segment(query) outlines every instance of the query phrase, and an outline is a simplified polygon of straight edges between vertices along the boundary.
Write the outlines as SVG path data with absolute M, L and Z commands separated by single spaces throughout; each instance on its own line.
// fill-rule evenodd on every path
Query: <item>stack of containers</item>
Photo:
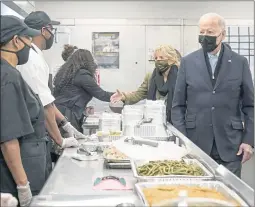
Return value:
M 121 114 L 114 113 L 110 113 L 104 112 L 101 117 L 101 118 L 99 122 L 99 128 L 100 130 L 105 132 L 112 131 L 121 131 Z
M 150 100 L 146 100 L 145 106 L 144 109 L 144 116 L 145 120 L 147 120 L 151 118 L 153 119 L 152 124 L 158 125 L 162 125 L 166 124 L 166 107 L 164 103 L 165 102 L 160 100 L 154 101 Z
M 164 103 L 164 101 L 156 101 L 146 100 L 146 102 L 144 106 L 143 107 L 139 106 L 125 106 L 122 112 L 123 118 L 123 134 L 126 136 L 138 136 L 144 138 L 161 141 L 165 141 L 168 140 L 168 135 L 165 129 L 166 119 L 166 107 Z M 139 122 L 149 120 L 149 119 L 153 119 L 151 123 L 143 123 L 140 125 L 138 125 Z
M 134 129 L 137 124 L 143 119 L 144 107 L 143 105 L 126 105 L 122 111 L 122 123 L 123 135 L 128 136 L 134 136 Z
M 146 100 L 146 102 L 144 108 L 144 120 L 147 120 L 152 119 L 152 123 L 145 123 L 140 126 L 136 126 L 134 130 L 134 132 L 135 136 L 139 136 L 145 138 L 160 141 L 167 141 L 169 136 L 166 131 L 165 127 L 166 121 L 166 107 L 164 103 L 165 102 L 160 100 L 154 101 L 150 100 Z

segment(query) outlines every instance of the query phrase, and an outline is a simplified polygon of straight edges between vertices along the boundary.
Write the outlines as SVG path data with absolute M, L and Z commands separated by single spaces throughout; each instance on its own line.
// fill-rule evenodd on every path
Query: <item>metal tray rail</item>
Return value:
M 154 187 L 162 185 L 172 186 L 181 185 L 194 186 L 201 187 L 205 187 L 216 190 L 221 193 L 229 199 L 232 200 L 237 201 L 240 205 L 242 207 L 248 207 L 248 206 L 244 200 L 236 193 L 221 182 L 217 181 L 208 181 L 186 180 L 182 180 L 182 181 L 174 179 L 171 179 L 167 182 L 150 182 L 136 183 L 135 186 L 135 190 L 145 206 L 149 206 L 148 202 L 147 201 L 143 192 L 143 189 L 148 188 Z
M 168 180 L 174 179 L 183 180 L 191 179 L 202 180 L 212 180 L 214 179 L 214 175 L 204 166 L 198 161 L 193 159 L 182 159 L 188 164 L 195 164 L 199 166 L 204 172 L 206 174 L 203 176 L 194 176 L 178 175 L 174 175 L 156 176 L 142 176 L 138 175 L 137 167 L 138 167 L 149 162 L 150 161 L 131 160 L 131 165 L 133 173 L 135 178 L 137 178 L 138 182 L 161 182 L 161 181 L 168 182 Z

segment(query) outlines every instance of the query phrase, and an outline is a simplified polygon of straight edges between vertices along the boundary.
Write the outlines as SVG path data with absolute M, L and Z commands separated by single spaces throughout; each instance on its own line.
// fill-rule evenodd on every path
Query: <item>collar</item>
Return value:
M 43 55 L 42 51 L 33 43 L 31 43 L 31 45 L 34 49 L 36 53 L 37 52 L 39 54 Z
M 216 56 L 218 58 L 220 54 L 221 50 L 221 46 L 220 49 L 215 55 L 214 55 L 210 53 L 207 53 L 209 58 L 215 57 Z

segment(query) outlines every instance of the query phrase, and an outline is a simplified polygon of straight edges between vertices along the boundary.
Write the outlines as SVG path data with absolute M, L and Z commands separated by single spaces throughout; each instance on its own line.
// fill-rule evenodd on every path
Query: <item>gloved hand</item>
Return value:
M 0 197 L 1 196 L 0 200 L 1 198 L 1 206 L 4 207 L 17 207 L 18 203 L 18 202 L 16 198 L 11 195 L 13 194 L 5 193 L 1 193 Z
M 85 135 L 81 133 L 76 129 L 72 126 L 70 122 L 67 122 L 63 127 L 62 125 L 63 130 L 65 130 L 71 138 L 72 137 L 73 137 L 77 139 L 87 139 L 89 138 Z
M 78 147 L 79 145 L 79 144 L 77 140 L 73 137 L 68 137 L 70 138 L 64 138 L 62 143 L 61 148 Z
M 18 196 L 19 202 L 21 207 L 24 207 L 29 206 L 30 203 L 32 199 L 32 195 L 30 187 L 29 182 L 24 186 L 17 186 Z

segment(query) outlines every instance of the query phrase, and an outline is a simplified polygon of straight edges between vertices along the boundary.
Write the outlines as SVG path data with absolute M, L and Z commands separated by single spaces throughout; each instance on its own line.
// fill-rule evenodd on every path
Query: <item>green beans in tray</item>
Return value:
M 148 163 L 138 167 L 137 170 L 139 176 L 156 176 L 175 175 L 179 175 L 198 176 L 205 176 L 204 172 L 198 165 L 194 164 L 188 164 L 183 160 L 179 161 L 171 160 L 167 160 L 163 161 L 151 161 Z

